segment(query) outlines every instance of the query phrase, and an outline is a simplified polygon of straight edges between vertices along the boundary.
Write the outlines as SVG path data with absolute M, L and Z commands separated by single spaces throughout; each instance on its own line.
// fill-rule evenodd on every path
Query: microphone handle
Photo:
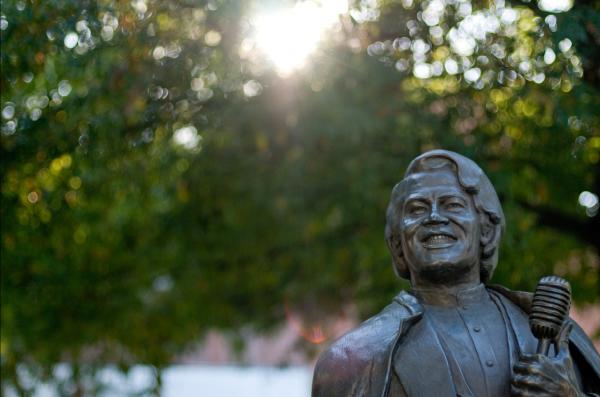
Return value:
M 535 353 L 547 356 L 548 356 L 549 348 L 552 342 L 550 339 L 546 338 L 540 338 L 538 341 L 537 352 Z

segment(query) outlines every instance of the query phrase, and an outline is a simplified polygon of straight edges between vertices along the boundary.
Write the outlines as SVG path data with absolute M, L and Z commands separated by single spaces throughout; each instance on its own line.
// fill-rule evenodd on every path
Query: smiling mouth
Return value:
M 445 234 L 429 234 L 426 238 L 422 240 L 424 247 L 434 249 L 444 248 L 448 247 L 452 245 L 456 242 L 456 238 L 452 236 Z

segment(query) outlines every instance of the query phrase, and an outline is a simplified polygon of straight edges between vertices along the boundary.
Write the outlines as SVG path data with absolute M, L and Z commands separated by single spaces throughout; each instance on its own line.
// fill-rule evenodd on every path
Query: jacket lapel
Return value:
M 532 334 L 529 325 L 529 320 L 528 315 L 531 309 L 533 294 L 527 292 L 513 291 L 499 285 L 491 285 L 487 287 L 494 301 L 501 305 L 504 312 L 501 311 L 505 320 L 507 328 L 509 332 L 509 345 L 511 337 L 515 339 L 517 344 L 517 350 L 511 348 L 511 366 L 518 360 L 518 355 L 522 353 L 531 354 L 535 353 L 537 345 L 537 340 Z
M 396 345 L 396 349 L 393 359 L 393 366 L 396 373 L 407 394 L 412 397 L 449 396 L 457 396 L 448 361 L 437 335 L 426 317 L 422 318 L 423 308 L 419 305 L 413 306 L 414 314 L 422 319 L 413 323 L 409 329 L 403 329 L 402 336 Z M 415 298 L 407 294 L 401 298 L 406 302 L 407 298 L 411 301 Z

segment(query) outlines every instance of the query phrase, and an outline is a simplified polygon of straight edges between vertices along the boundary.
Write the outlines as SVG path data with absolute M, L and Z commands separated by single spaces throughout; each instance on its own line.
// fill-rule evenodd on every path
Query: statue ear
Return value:
M 408 270 L 404 261 L 403 257 L 403 253 L 400 239 L 393 235 L 386 239 L 387 244 L 391 254 L 394 271 L 397 276 L 401 278 L 408 278 Z
M 492 223 L 487 214 L 483 213 L 481 217 L 480 228 L 480 242 L 481 246 L 485 248 L 487 246 L 494 241 L 496 237 L 496 233 L 498 233 L 499 229 L 496 225 Z
M 401 241 L 394 234 L 387 239 L 387 244 L 392 256 L 395 261 L 402 257 L 402 252 Z

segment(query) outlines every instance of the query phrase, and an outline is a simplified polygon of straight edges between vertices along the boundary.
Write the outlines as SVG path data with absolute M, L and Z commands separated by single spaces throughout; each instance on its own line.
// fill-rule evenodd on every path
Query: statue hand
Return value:
M 533 396 L 540 397 L 545 396 L 578 397 L 586 395 L 579 389 L 579 383 L 575 374 L 573 362 L 570 355 L 568 347 L 568 337 L 572 328 L 572 324 L 568 323 L 564 328 L 558 343 L 558 353 L 554 358 L 539 354 L 524 354 L 520 356 L 520 361 L 515 364 L 511 384 L 511 395 L 519 397 Z

